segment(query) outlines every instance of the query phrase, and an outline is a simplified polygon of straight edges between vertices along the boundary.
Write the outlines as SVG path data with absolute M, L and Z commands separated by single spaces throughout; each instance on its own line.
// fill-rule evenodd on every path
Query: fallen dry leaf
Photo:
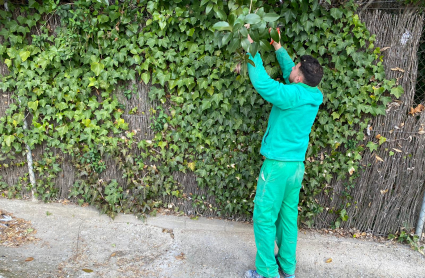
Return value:
M 385 189 L 387 190 L 380 190 L 381 194 L 383 195 L 389 191 L 389 189 Z
M 62 203 L 63 205 L 67 205 L 72 203 L 67 199 L 63 199 L 58 201 L 60 202 L 58 203 Z
M 379 161 L 383 162 L 384 160 L 378 156 L 376 154 L 375 156 L 378 161 Z
M 35 259 L 33 257 L 29 257 L 24 260 L 27 262 L 32 261 Z
M 117 256 L 116 255 L 115 251 L 114 253 L 111 254 L 111 257 Z
M 175 256 L 176 259 L 181 260 L 185 259 L 185 255 L 182 251 L 181 254 L 177 256 Z
M 411 107 L 410 110 L 409 114 L 415 115 L 416 114 L 420 113 L 425 110 L 425 106 L 421 104 L 420 104 L 415 108 Z
M 90 273 L 94 271 L 90 269 L 83 269 L 81 270 L 87 273 Z
M 325 261 L 327 263 L 328 263 L 332 262 L 332 258 L 330 258 Z
M 401 150 L 394 148 L 392 149 L 395 150 L 397 152 L 403 152 Z
M 377 136 L 376 134 L 376 139 L 378 139 L 382 136 L 379 134 Z
M 398 67 L 394 68 L 391 68 L 392 71 L 396 71 L 405 72 L 404 70 Z
M 383 47 L 385 48 L 381 48 L 380 51 L 382 52 L 391 48 L 392 47 Z
M 0 246 L 14 247 L 19 246 L 32 241 L 40 240 L 34 237 L 37 231 L 31 226 L 31 222 L 23 219 L 14 217 L 13 214 L 7 212 L 3 210 L 4 211 L 0 211 L 0 219 L 6 220 L 8 221 L 1 221 L 0 230 Z
M 422 130 L 417 133 L 419 134 L 425 134 L 425 131 L 423 130 Z

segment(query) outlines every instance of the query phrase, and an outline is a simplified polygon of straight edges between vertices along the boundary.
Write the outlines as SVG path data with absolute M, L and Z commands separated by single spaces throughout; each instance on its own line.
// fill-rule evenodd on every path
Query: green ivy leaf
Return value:
M 195 31 L 195 28 L 192 28 L 187 31 L 187 35 L 190 37 L 192 37 Z
M 214 7 L 212 3 L 208 3 L 207 8 L 206 6 L 205 14 L 207 14 L 208 15 L 213 8 Z
M 158 145 L 162 150 L 167 146 L 167 142 L 166 141 L 162 141 L 158 143 Z
M 209 99 L 203 99 L 202 102 L 202 110 L 205 110 L 211 107 L 211 100 Z
M 260 22 L 261 21 L 261 17 L 259 15 L 255 14 L 249 14 L 245 16 L 245 22 L 249 24 L 255 24 Z
M 16 57 L 18 54 L 16 49 L 14 48 L 8 48 L 6 51 L 9 57 L 12 59 L 16 58 Z
M 375 143 L 371 141 L 369 141 L 367 145 L 365 146 L 369 148 L 370 152 L 377 151 L 378 147 L 379 146 Z
M 230 26 L 228 22 L 222 21 L 215 23 L 212 27 L 213 29 L 221 31 L 226 30 L 232 31 L 232 27 Z
M 99 62 L 93 62 L 89 63 L 91 64 L 91 70 L 96 74 L 94 75 L 99 76 L 101 72 L 102 72 L 104 68 L 104 64 L 103 64 Z
M 379 141 L 379 145 L 381 145 L 388 140 L 387 139 L 387 138 L 383 136 L 380 136 Z
M 229 32 L 227 34 L 226 32 L 223 36 L 222 41 L 222 45 L 227 45 L 229 42 L 233 37 L 233 33 Z
M 404 89 L 400 86 L 396 87 L 395 87 L 391 89 L 390 94 L 394 95 L 398 100 L 403 93 L 404 93 Z
M 270 32 L 270 35 L 272 39 L 276 42 L 280 42 L 280 39 L 278 31 L 276 29 L 272 29 Z
M 21 50 L 19 53 L 19 55 L 21 58 L 23 62 L 27 60 L 30 55 L 30 51 L 25 51 Z
M 280 17 L 281 16 L 275 13 L 266 13 L 262 19 L 267 22 L 273 22 L 279 19 Z
M 331 16 L 335 19 L 340 19 L 343 15 L 343 13 L 341 9 L 336 8 L 332 8 L 330 11 Z
M 335 112 L 334 111 L 331 115 L 335 121 L 335 119 L 339 119 L 340 118 L 340 114 L 339 114 Z
M 97 17 L 100 24 L 105 23 L 109 21 L 109 17 L 106 15 L 100 15 Z
M 89 127 L 89 126 L 91 122 L 91 120 L 89 119 L 84 119 L 80 122 L 83 122 L 81 123 L 87 127 Z
M 4 61 L 8 68 L 11 68 L 12 62 L 10 59 L 5 59 L 5 61 Z
M 28 107 L 34 111 L 37 111 L 39 101 L 37 99 L 36 101 L 30 102 L 28 102 Z
M 250 44 L 249 50 L 250 54 L 254 57 L 255 56 L 257 52 L 259 47 L 259 43 L 255 42 L 254 42 Z
M 141 78 L 143 82 L 147 85 L 149 83 L 150 79 L 150 74 L 147 72 L 145 72 L 141 74 Z
M 4 135 L 3 138 L 4 141 L 8 147 L 10 147 L 12 143 L 15 139 L 15 136 L 11 135 Z
M 56 130 L 61 138 L 68 133 L 68 127 L 67 125 L 63 125 L 63 126 L 56 127 Z
M 231 53 L 234 53 L 236 50 L 237 49 L 241 46 L 241 42 L 239 38 L 235 37 L 237 38 L 234 37 L 231 41 L 228 47 L 227 46 L 227 51 Z
M 247 39 L 249 38 L 244 38 L 243 40 L 242 38 L 241 44 L 245 51 L 249 51 L 249 48 L 251 44 L 249 40 Z
M 166 22 L 164 21 L 159 21 L 159 25 L 162 31 L 166 26 Z
M 227 17 L 226 13 L 222 10 L 220 9 L 216 9 L 215 12 L 217 17 L 222 20 L 226 20 L 227 18 Z

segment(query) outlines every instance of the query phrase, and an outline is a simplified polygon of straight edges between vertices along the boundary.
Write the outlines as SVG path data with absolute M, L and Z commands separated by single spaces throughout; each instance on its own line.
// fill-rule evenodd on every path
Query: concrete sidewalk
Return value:
M 0 209 L 13 213 L 15 217 L 30 220 L 37 231 L 36 237 L 41 240 L 15 248 L 0 246 L 0 277 L 166 277 L 243 277 L 244 271 L 254 268 L 256 250 L 253 236 L 252 225 L 221 220 L 213 220 L 202 218 L 192 220 L 186 217 L 166 216 L 149 217 L 146 222 L 139 221 L 132 215 L 119 215 L 113 220 L 105 215 L 100 215 L 94 208 L 71 205 L 34 203 L 29 201 L 11 200 L 0 198 Z M 425 277 L 425 257 L 405 246 L 388 243 L 384 244 L 356 239 L 338 238 L 311 232 L 300 232 L 297 253 L 297 278 L 318 277 Z M 89 273 L 82 270 L 87 269 L 94 271 Z M 24 261 L 31 256 L 33 261 Z M 328 258 L 332 258 L 332 262 L 326 263 Z

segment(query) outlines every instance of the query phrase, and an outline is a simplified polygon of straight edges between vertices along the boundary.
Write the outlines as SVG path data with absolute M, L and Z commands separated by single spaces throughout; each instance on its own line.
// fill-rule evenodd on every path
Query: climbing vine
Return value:
M 271 106 L 256 93 L 246 75 L 234 72 L 237 67 L 246 67 L 247 57 L 245 53 L 260 51 L 269 74 L 276 79 L 281 79 L 275 56 L 269 43 L 270 39 L 278 40 L 276 25 L 282 29 L 281 42 L 295 61 L 300 55 L 310 54 L 318 58 L 325 68 L 325 76 L 320 86 L 325 98 L 310 137 L 300 208 L 301 220 L 307 224 L 324 208 L 313 197 L 323 190 L 328 190 L 331 179 L 336 176 L 352 183 L 365 147 L 358 143 L 364 139 L 364 131 L 372 116 L 385 114 L 385 107 L 392 97 L 399 97 L 403 90 L 392 80 L 386 80 L 379 49 L 373 46 L 374 39 L 354 13 L 355 7 L 350 4 L 337 8 L 324 8 L 316 0 L 268 1 L 243 0 L 161 1 L 138 0 L 110 3 L 106 1 L 74 1 L 70 3 L 31 0 L 24 6 L 9 5 L 9 11 L 0 10 L 1 37 L 0 56 L 11 72 L 1 78 L 0 90 L 13 93 L 14 102 L 0 120 L 0 140 L 2 157 L 25 152 L 25 143 L 32 148 L 42 145 L 70 156 L 77 173 L 76 182 L 71 189 L 69 197 L 80 203 L 90 203 L 111 214 L 122 212 L 141 214 L 166 205 L 163 196 L 174 196 L 179 199 L 189 198 L 182 187 L 173 177 L 174 172 L 194 172 L 199 187 L 204 188 L 214 202 L 208 203 L 203 195 L 190 197 L 199 210 L 211 210 L 219 216 L 240 215 L 247 217 L 252 211 L 257 177 L 262 161 L 259 150 Z M 124 104 L 119 102 L 117 95 L 121 88 L 128 100 L 136 90 L 130 83 L 135 81 L 150 86 L 149 98 L 163 105 L 150 111 L 154 139 L 140 138 L 135 130 L 129 131 L 128 123 L 123 118 Z M 64 158 L 46 150 L 41 160 L 36 162 L 38 177 L 36 192 L 45 201 L 57 198 L 57 190 L 51 180 L 60 172 L 58 161 Z M 122 170 L 124 183 L 103 179 L 102 173 L 108 170 L 108 157 Z M 247 33 L 254 39 L 254 45 L 246 44 Z M 30 119 L 30 129 L 24 129 L 23 119 Z M 50 25 L 53 17 L 61 23 L 54 28 Z M 345 220 L 344 208 L 336 208 Z M 243 27 L 249 22 L 252 28 Z

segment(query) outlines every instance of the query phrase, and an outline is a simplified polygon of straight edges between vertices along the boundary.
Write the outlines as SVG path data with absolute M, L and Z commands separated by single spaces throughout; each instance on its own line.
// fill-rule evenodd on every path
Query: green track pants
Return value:
M 294 275 L 296 262 L 296 256 L 295 258 L 298 231 L 297 225 L 299 194 L 304 173 L 304 166 L 303 162 L 288 162 L 266 159 L 262 166 L 258 180 L 255 200 L 253 220 L 254 224 L 254 233 L 257 250 L 256 261 L 256 268 L 258 273 L 265 277 L 274 277 L 278 276 L 278 267 L 276 263 L 274 254 L 275 240 L 279 249 L 278 256 L 279 262 L 285 273 Z

